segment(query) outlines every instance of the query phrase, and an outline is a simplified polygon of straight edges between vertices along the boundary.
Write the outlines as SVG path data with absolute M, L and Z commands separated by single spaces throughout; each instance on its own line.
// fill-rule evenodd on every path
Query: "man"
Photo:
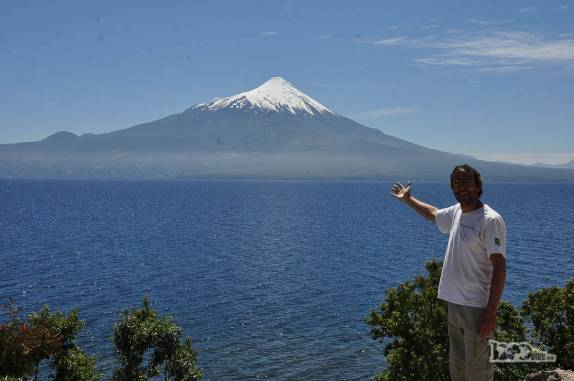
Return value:
M 506 226 L 500 215 L 480 200 L 482 193 L 482 178 L 478 171 L 467 165 L 460 165 L 455 167 L 450 176 L 451 189 L 458 203 L 448 208 L 440 209 L 419 200 L 411 195 L 412 185 L 410 180 L 405 188 L 398 182 L 392 187 L 391 194 L 411 207 L 421 215 L 434 222 L 442 233 L 449 234 L 449 238 L 439 285 L 438 298 L 446 301 L 448 306 L 449 362 L 449 371 L 453 381 L 493 380 L 494 365 L 488 361 L 490 353 L 488 339 L 493 338 L 496 324 L 496 309 L 502 293 L 506 272 Z

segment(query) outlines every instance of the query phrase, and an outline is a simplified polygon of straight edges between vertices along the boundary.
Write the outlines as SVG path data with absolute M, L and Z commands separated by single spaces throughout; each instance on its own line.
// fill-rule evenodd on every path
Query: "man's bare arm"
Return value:
M 404 202 L 411 207 L 418 213 L 425 218 L 429 220 L 434 222 L 438 209 L 432 205 L 426 203 L 417 199 L 411 195 L 412 185 L 410 180 L 405 188 L 401 183 L 397 182 L 394 184 L 391 190 L 391 195 L 400 200 Z
M 489 333 L 495 330 L 496 324 L 496 315 L 497 307 L 503 291 L 506 273 L 506 261 L 502 254 L 492 254 L 489 258 L 493 266 L 493 271 L 491 281 L 489 300 L 482 318 L 479 334 L 484 337 L 488 337 Z

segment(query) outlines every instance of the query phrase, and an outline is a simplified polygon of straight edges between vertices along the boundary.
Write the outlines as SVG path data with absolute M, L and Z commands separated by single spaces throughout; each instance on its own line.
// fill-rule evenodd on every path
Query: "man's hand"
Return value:
M 435 207 L 418 200 L 413 196 L 411 196 L 412 185 L 412 181 L 408 181 L 406 187 L 399 182 L 397 182 L 392 186 L 390 194 L 399 200 L 404 202 L 408 205 L 412 207 L 415 211 L 430 221 L 434 221 L 438 209 Z
M 405 201 L 411 197 L 412 183 L 410 180 L 405 188 L 400 182 L 395 182 L 395 183 L 391 189 L 391 193 L 390 194 L 394 196 L 396 198 L 402 201 Z
M 496 310 L 486 309 L 483 313 L 481 317 L 481 321 L 479 329 L 479 335 L 484 338 L 490 338 L 490 333 L 495 331 L 496 325 Z

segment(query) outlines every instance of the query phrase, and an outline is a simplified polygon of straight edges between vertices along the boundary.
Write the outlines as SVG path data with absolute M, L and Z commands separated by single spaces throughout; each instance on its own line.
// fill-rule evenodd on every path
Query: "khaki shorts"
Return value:
M 472 307 L 455 304 L 448 302 L 448 309 L 449 358 L 449 370 L 452 381 L 489 381 L 493 380 L 494 370 L 494 364 L 489 362 L 490 350 L 488 340 L 494 338 L 494 332 L 491 332 L 489 338 L 484 338 L 479 336 L 480 317 L 485 310 L 484 308 Z

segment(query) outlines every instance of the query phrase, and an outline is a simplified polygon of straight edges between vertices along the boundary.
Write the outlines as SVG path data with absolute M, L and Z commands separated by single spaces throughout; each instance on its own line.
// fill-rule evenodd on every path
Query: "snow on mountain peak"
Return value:
M 336 114 L 315 100 L 295 88 L 291 83 L 280 77 L 272 77 L 260 86 L 250 91 L 245 92 L 229 97 L 217 99 L 208 104 L 200 104 L 193 107 L 209 110 L 217 110 L 226 108 L 237 109 L 262 109 L 268 111 L 287 111 L 293 114 L 303 112 L 311 115 L 324 114 Z

